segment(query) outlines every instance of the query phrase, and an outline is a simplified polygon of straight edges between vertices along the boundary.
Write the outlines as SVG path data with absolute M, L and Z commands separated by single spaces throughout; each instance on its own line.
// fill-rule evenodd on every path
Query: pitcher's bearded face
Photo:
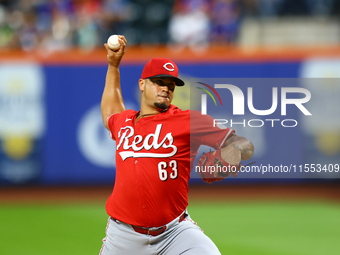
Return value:
M 155 107 L 159 109 L 164 110 L 168 108 L 172 101 L 176 84 L 174 80 L 170 78 L 151 78 L 149 79 L 145 79 L 145 87 L 143 92 L 145 98 L 147 102 L 152 102 Z

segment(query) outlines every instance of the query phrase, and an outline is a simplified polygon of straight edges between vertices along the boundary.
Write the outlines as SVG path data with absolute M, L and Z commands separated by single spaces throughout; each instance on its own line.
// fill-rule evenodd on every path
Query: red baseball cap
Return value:
M 168 59 L 164 58 L 154 58 L 145 64 L 144 68 L 142 72 L 141 77 L 142 79 L 151 78 L 162 77 L 166 77 L 173 78 L 175 81 L 177 86 L 183 86 L 184 82 L 180 79 L 178 77 L 178 68 L 176 64 L 172 61 Z

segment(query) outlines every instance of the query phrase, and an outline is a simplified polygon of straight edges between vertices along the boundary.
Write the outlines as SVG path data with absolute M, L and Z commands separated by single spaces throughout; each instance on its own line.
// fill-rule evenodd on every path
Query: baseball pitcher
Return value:
M 238 169 L 242 160 L 247 160 L 252 157 L 254 149 L 252 144 L 248 139 L 236 135 L 234 131 L 228 128 L 224 129 L 213 127 L 211 117 L 189 110 L 184 111 L 171 104 L 177 86 L 184 86 L 184 82 L 178 77 L 178 67 L 173 61 L 163 58 L 154 58 L 145 65 L 138 82 L 141 93 L 140 110 L 125 110 L 120 84 L 119 66 L 125 51 L 127 42 L 124 36 L 119 35 L 120 46 L 119 50 L 111 50 L 106 43 L 108 67 L 101 104 L 102 116 L 105 127 L 109 130 L 111 136 L 116 142 L 116 176 L 113 191 L 107 201 L 106 208 L 109 218 L 103 245 L 100 251 L 100 255 L 145 255 L 158 254 L 177 255 L 181 254 L 190 255 L 216 255 L 220 253 L 217 247 L 190 217 L 186 209 L 188 205 L 188 184 L 191 168 L 199 146 L 203 144 L 212 147 L 214 151 L 203 155 L 197 163 L 201 166 L 218 164 L 227 166 L 231 165 Z M 236 172 L 228 173 L 200 173 L 203 180 L 209 183 L 221 180 Z

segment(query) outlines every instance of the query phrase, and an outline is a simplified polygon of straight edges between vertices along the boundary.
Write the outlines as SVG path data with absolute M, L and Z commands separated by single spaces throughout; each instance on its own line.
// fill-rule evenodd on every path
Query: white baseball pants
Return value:
M 110 218 L 109 219 L 106 231 L 106 236 L 103 240 L 103 245 L 100 251 L 99 255 L 181 255 L 221 255 L 218 249 L 208 236 L 205 235 L 195 222 L 191 220 L 189 215 L 182 221 L 178 223 L 179 217 L 167 224 L 167 228 L 165 232 L 157 236 L 148 235 L 135 232 L 131 226 L 122 222 L 114 220 Z

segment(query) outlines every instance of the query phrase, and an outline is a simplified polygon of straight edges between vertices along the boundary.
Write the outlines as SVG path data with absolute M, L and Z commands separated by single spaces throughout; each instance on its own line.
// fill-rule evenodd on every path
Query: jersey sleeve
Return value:
M 193 110 L 190 114 L 190 123 L 191 135 L 190 142 L 197 145 L 206 145 L 211 147 L 215 149 L 220 149 L 226 141 L 235 131 L 227 127 L 214 126 L 214 120 L 211 116 L 207 115 L 201 115 L 201 113 Z
M 108 117 L 107 122 L 111 138 L 114 140 L 116 140 L 115 125 L 115 124 L 117 121 L 117 120 L 119 113 L 115 113 L 117 114 L 114 114 Z

